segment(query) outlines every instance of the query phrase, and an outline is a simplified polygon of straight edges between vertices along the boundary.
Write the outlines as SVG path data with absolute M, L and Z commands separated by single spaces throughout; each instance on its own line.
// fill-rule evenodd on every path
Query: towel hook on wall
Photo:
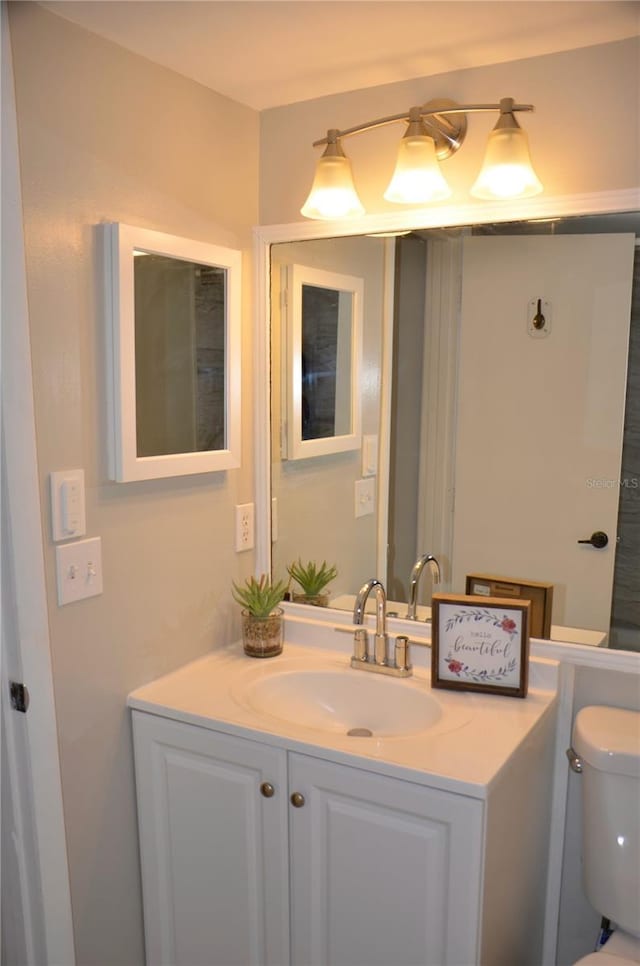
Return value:
M 543 297 L 538 297 L 530 300 L 527 307 L 527 325 L 529 334 L 535 338 L 545 337 L 549 335 L 551 331 L 551 302 Z

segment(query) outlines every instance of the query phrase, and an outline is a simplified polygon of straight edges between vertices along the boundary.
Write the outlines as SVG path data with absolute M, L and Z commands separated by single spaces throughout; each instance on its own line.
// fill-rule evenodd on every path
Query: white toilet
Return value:
M 636 966 L 640 961 L 640 712 L 600 706 L 582 708 L 575 717 L 572 745 L 579 760 L 576 770 L 581 770 L 583 813 L 583 879 L 586 895 L 593 907 L 610 921 L 615 932 L 599 951 L 581 958 L 575 966 Z

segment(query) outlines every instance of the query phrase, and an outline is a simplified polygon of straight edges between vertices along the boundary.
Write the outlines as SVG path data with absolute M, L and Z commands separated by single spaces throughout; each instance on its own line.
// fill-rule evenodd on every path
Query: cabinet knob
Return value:
M 299 808 L 303 807 L 305 803 L 304 795 L 298 792 L 294 792 L 290 798 L 291 803 L 294 807 Z
M 262 795 L 266 798 L 270 798 L 274 796 L 275 792 L 274 786 L 268 782 L 263 782 L 260 786 L 260 790 Z

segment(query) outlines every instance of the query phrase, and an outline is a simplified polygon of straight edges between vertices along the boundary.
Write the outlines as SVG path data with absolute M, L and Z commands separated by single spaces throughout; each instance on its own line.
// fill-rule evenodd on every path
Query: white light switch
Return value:
M 375 476 L 377 474 L 378 458 L 378 439 L 377 435 L 364 435 L 362 441 L 362 466 L 361 471 L 363 477 Z
M 51 505 L 52 535 L 54 542 L 70 539 L 84 535 L 86 531 L 85 504 L 84 471 L 80 469 L 54 472 L 50 474 L 51 490 Z
M 372 476 L 367 478 L 355 481 L 355 518 L 374 513 L 375 507 L 375 480 Z
M 101 539 L 97 537 L 68 543 L 56 547 L 56 558 L 58 601 L 60 606 L 89 597 L 101 594 L 103 590 L 101 550 Z

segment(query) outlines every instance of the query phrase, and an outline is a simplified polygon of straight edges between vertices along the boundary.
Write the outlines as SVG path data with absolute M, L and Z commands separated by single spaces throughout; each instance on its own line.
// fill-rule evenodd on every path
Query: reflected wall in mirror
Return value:
M 350 590 L 357 575 L 367 572 L 375 559 L 378 519 L 375 510 L 375 475 L 368 475 L 365 481 L 374 494 L 367 511 L 355 517 L 356 486 L 363 478 L 361 438 L 377 437 L 381 421 L 381 377 L 386 265 L 384 241 L 376 238 L 344 238 L 273 245 L 271 260 L 271 375 L 272 463 L 273 494 L 276 499 L 277 539 L 273 546 L 273 573 L 285 577 L 287 565 L 298 559 L 337 562 L 338 575 L 331 588 L 334 595 L 341 589 Z M 312 277 L 321 280 L 337 275 L 351 277 L 351 291 L 357 280 L 362 308 L 354 317 L 360 348 L 352 350 L 360 357 L 357 395 L 352 407 L 359 409 L 360 428 L 353 446 L 338 452 L 329 438 L 329 450 L 301 458 L 288 459 L 286 387 L 292 368 L 286 357 L 287 316 L 282 284 L 287 282 L 291 265 L 303 265 L 317 274 Z M 302 385 L 301 368 L 295 386 Z M 328 289 L 338 289 L 341 285 L 330 284 Z M 314 444 L 326 442 L 319 438 Z
M 225 271 L 221 268 L 135 250 L 134 256 L 136 393 L 136 449 L 138 457 L 223 449 L 225 440 Z
M 287 397 L 282 409 L 286 414 L 286 424 L 283 428 L 283 456 L 292 461 L 356 449 L 360 446 L 360 385 L 363 282 L 361 278 L 291 263 L 282 270 L 283 333 L 286 337 L 286 349 L 283 354 L 282 388 Z
M 387 320 L 386 344 L 394 347 L 386 376 L 383 367 L 383 312 L 375 335 L 370 335 L 365 312 L 364 339 L 378 338 L 380 368 L 367 375 L 383 391 L 377 402 L 377 429 L 366 428 L 379 439 L 378 548 L 372 535 L 363 561 L 340 556 L 342 532 L 352 543 L 356 519 L 350 490 L 355 474 L 340 481 L 341 467 L 336 467 L 333 489 L 322 503 L 322 468 L 309 466 L 293 500 L 279 499 L 278 539 L 273 545 L 273 569 L 278 572 L 285 553 L 295 558 L 312 537 L 314 555 L 338 561 L 340 575 L 334 587 L 334 603 L 352 606 L 353 596 L 367 577 L 380 576 L 403 617 L 411 567 L 418 556 L 431 551 L 441 563 L 444 590 L 463 593 L 467 572 L 554 583 L 553 625 L 592 629 L 614 646 L 640 649 L 640 325 L 638 306 L 638 261 L 635 257 L 636 296 L 630 313 L 638 214 L 630 214 L 414 232 L 393 242 L 366 238 L 297 242 L 296 256 L 308 263 L 317 249 L 336 271 L 345 268 L 338 251 L 347 241 L 353 252 L 375 243 L 397 248 L 392 276 L 394 311 Z M 538 299 L 551 306 L 551 332 L 539 338 L 527 314 Z M 578 542 L 603 529 L 610 535 L 606 549 Z M 274 457 L 273 496 L 283 495 L 282 467 Z M 424 570 L 421 604 L 429 605 L 431 589 L 429 569 Z M 312 523 L 316 502 L 325 507 L 322 532 Z M 272 246 L 275 263 L 284 245 Z M 273 339 L 279 326 L 274 312 Z
M 239 465 L 240 441 L 240 252 L 121 224 L 106 225 L 109 310 L 111 325 L 111 423 L 110 470 L 113 480 L 128 481 L 228 469 Z

